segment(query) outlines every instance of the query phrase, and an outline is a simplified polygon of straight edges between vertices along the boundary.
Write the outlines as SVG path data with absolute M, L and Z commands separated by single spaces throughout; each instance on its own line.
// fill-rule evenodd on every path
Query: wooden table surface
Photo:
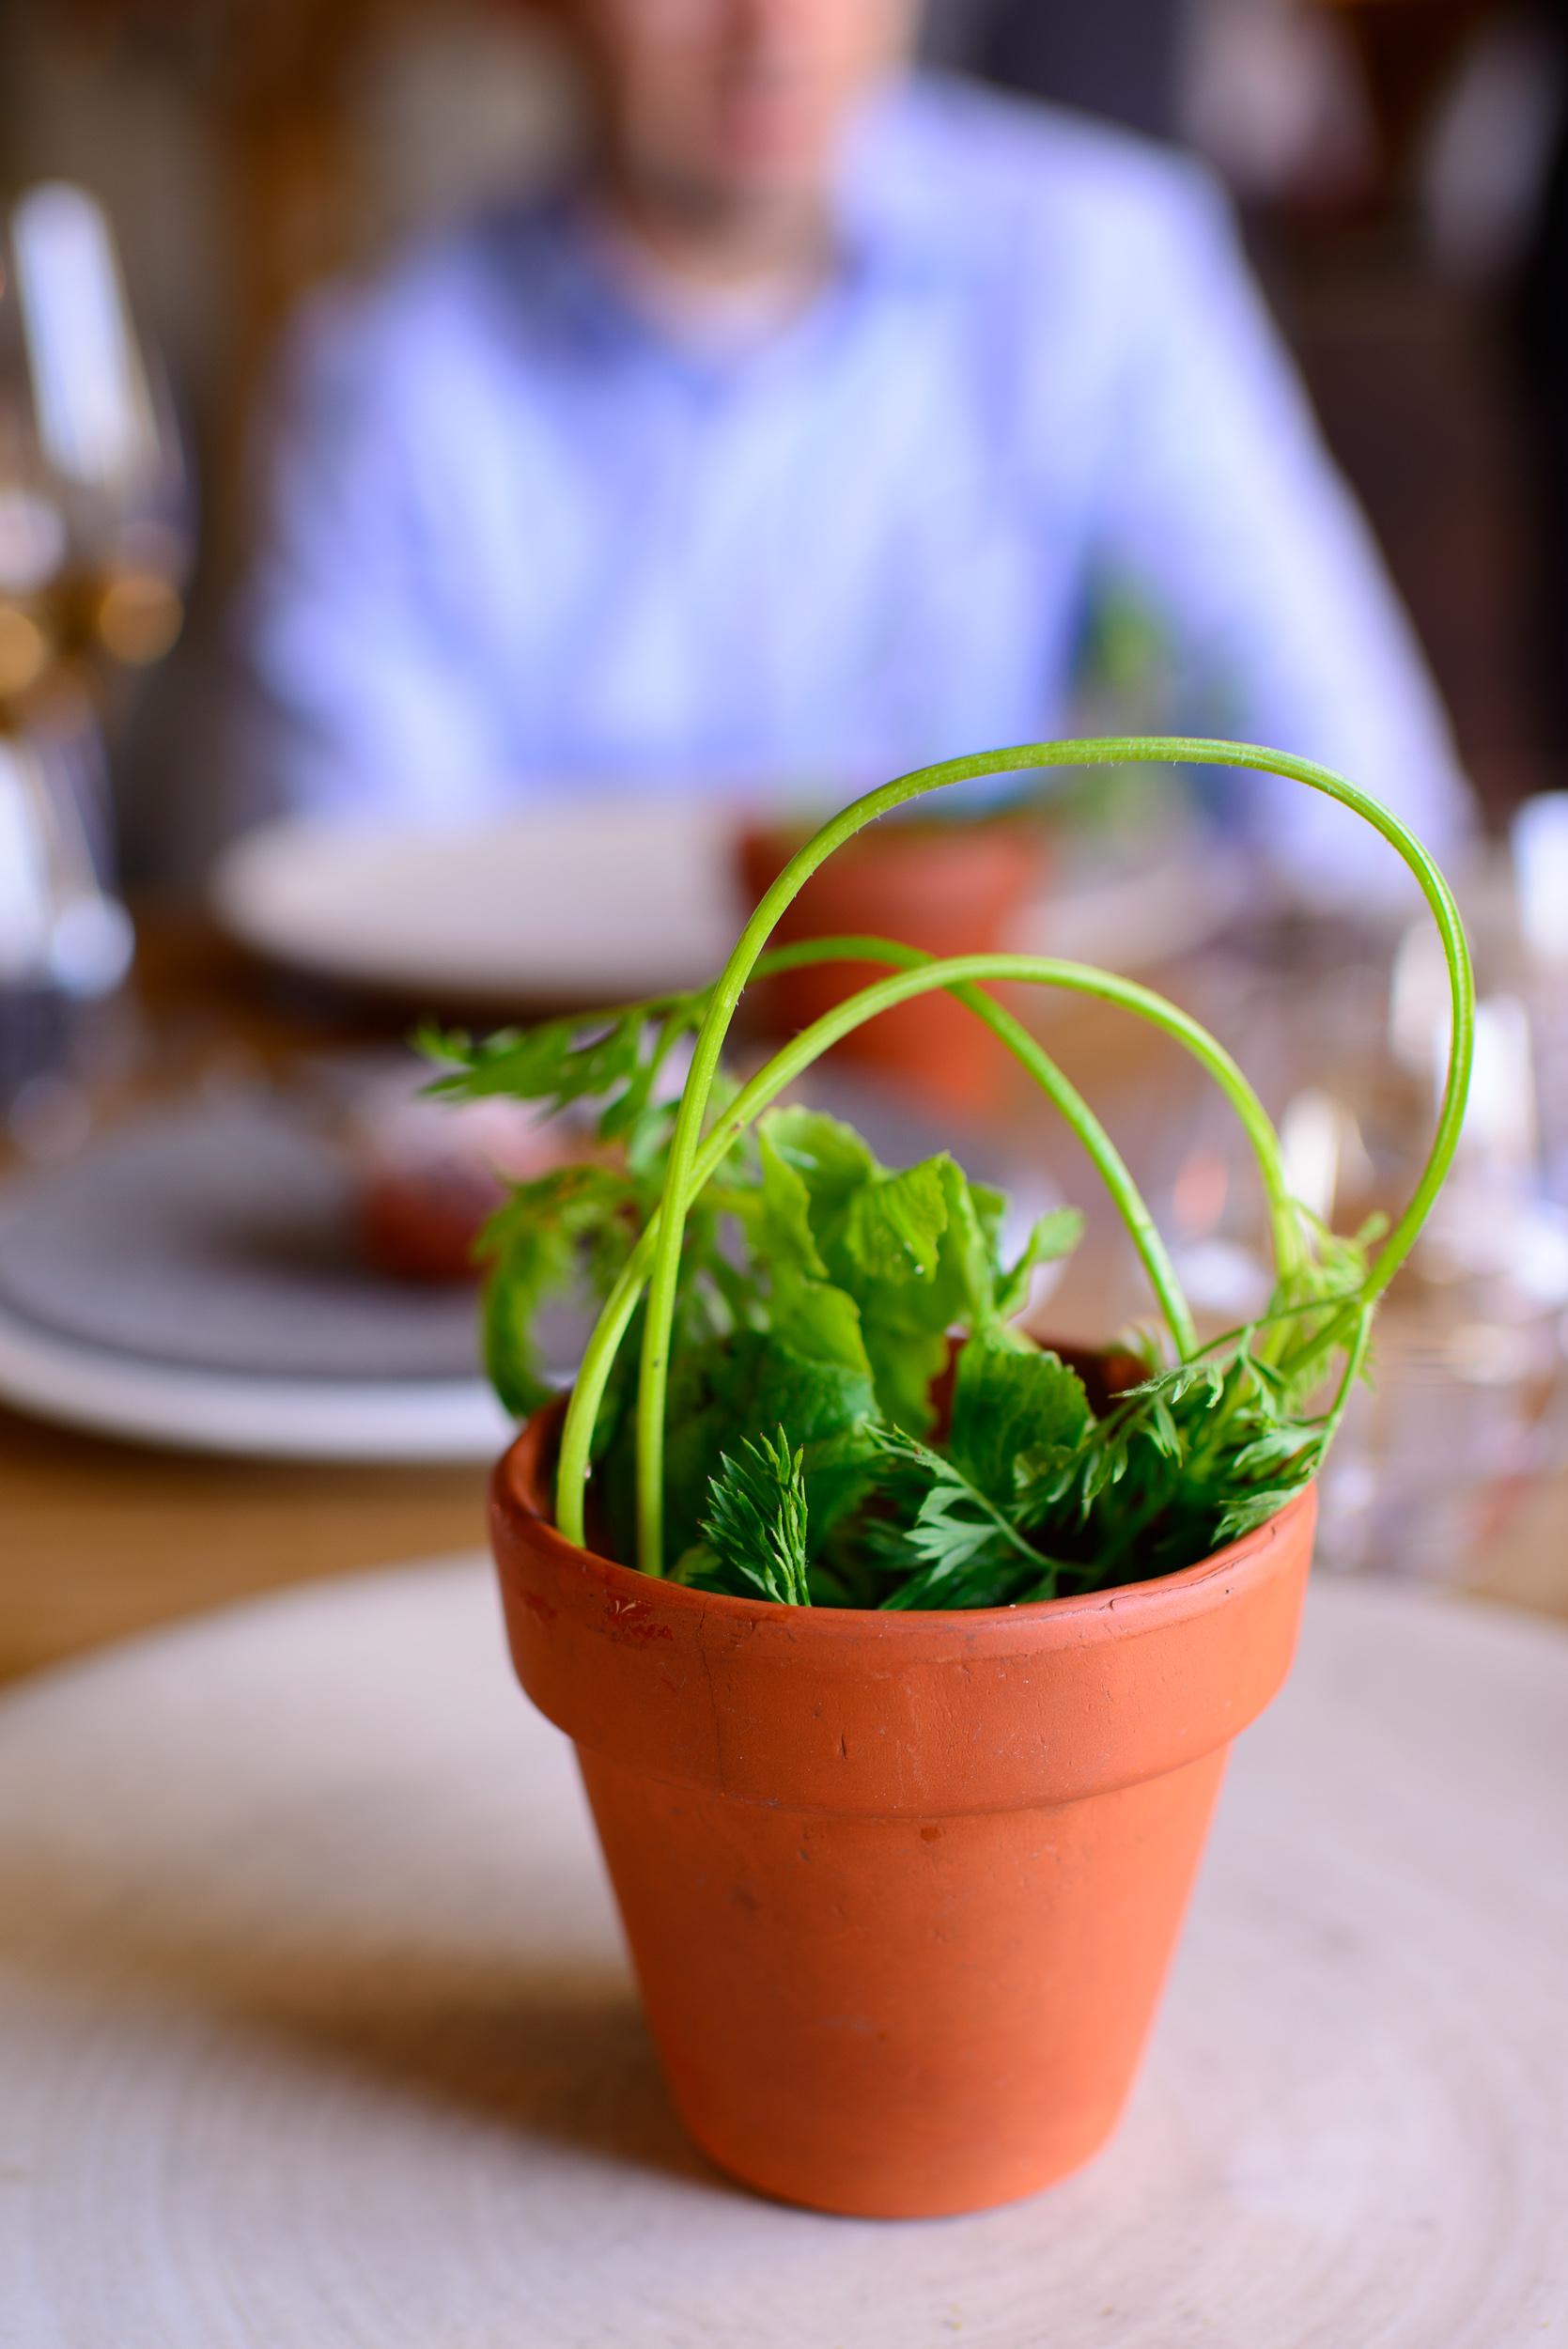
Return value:
M 351 1466 L 241 1461 L 133 1446 L 44 1424 L 0 1408 L 0 1679 L 26 1672 L 119 1637 L 284 1585 L 482 1546 L 486 1472 L 482 1468 Z M 106 1087 L 183 1083 L 239 1052 L 278 1061 L 296 1051 L 398 1034 L 404 1016 L 396 1007 L 355 1006 L 281 984 L 228 948 L 199 920 L 164 913 L 144 916 L 134 1012 L 140 1041 L 131 1067 Z M 1470 1581 L 1480 1594 L 1568 1619 L 1568 1476 L 1537 1486 L 1476 1557 Z M 1052 1045 L 1065 1064 L 1105 1077 L 1107 1034 L 1094 1025 Z

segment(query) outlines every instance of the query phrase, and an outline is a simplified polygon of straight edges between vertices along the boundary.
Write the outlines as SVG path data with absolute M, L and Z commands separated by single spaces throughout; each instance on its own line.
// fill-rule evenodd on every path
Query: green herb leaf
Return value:
M 812 1194 L 798 1167 L 776 1145 L 771 1120 L 763 1120 L 758 1139 L 761 1170 L 760 1208 L 754 1226 L 756 1244 L 771 1277 L 775 1295 L 801 1281 L 827 1279 L 827 1270 L 811 1226 Z
M 552 1113 L 578 1100 L 600 1101 L 599 1139 L 626 1143 L 629 1163 L 647 1159 L 671 1119 L 653 1103 L 653 1091 L 670 1053 L 682 1037 L 701 1026 L 711 990 L 660 999 L 603 1015 L 598 1020 L 580 1016 L 526 1028 L 501 1031 L 476 1042 L 464 1032 L 422 1026 L 414 1040 L 426 1056 L 450 1066 L 425 1089 L 438 1098 L 463 1099 L 496 1095 L 548 1103 Z
M 782 1424 L 775 1437 L 745 1441 L 736 1455 L 722 1455 L 720 1473 L 709 1484 L 710 1511 L 701 1529 L 719 1573 L 769 1599 L 787 1605 L 811 1605 L 807 1576 L 808 1510 L 801 1449 L 792 1452 Z
M 631 1245 L 625 1220 L 632 1205 L 630 1185 L 608 1167 L 582 1166 L 557 1170 L 515 1189 L 510 1199 L 487 1223 L 476 1243 L 475 1255 L 489 1266 L 482 1305 L 486 1368 L 505 1408 L 521 1418 L 542 1407 L 554 1391 L 542 1380 L 533 1329 L 539 1310 L 551 1298 L 569 1296 L 578 1283 L 582 1246 L 600 1261 L 604 1288 L 613 1277 L 613 1260 Z
M 986 1221 L 983 1221 L 961 1169 L 945 1154 L 897 1175 L 887 1173 L 849 1128 L 816 1112 L 787 1109 L 761 1121 L 762 1143 L 783 1173 L 793 1173 L 805 1190 L 811 1243 L 830 1283 L 856 1304 L 865 1358 L 875 1377 L 877 1407 L 885 1418 L 921 1431 L 930 1423 L 929 1387 L 946 1363 L 949 1326 L 993 1319 L 995 1193 L 986 1193 Z M 812 1268 L 796 1226 L 795 1267 L 803 1280 Z M 788 1327 L 786 1304 L 779 1326 Z
M 997 1313 L 1003 1321 L 1023 1311 L 1029 1302 L 1032 1272 L 1037 1266 L 1055 1261 L 1076 1250 L 1081 1239 L 1086 1219 L 1080 1209 L 1064 1206 L 1037 1219 L 1022 1253 L 1001 1279 L 997 1299 Z
M 1092 1416 L 1082 1381 L 1053 1354 L 1038 1351 L 1022 1340 L 1009 1341 L 1000 1335 L 972 1337 L 959 1356 L 955 1386 L 949 1451 L 952 1458 L 994 1505 L 1004 1510 L 1017 1506 L 1017 1467 L 1021 1455 L 1075 1449 L 1089 1428 Z
M 846 1292 L 827 1282 L 825 1266 L 811 1226 L 811 1195 L 800 1172 L 775 1147 L 770 1132 L 764 1130 L 759 1143 L 762 1175 L 759 1208 L 750 1219 L 757 1252 L 769 1276 L 768 1320 L 775 1334 L 805 1360 L 835 1363 L 870 1376 L 857 1303 Z
M 846 1125 L 807 1110 L 774 1111 L 726 1159 L 687 1217 L 672 1331 L 665 1462 L 665 1526 L 677 1579 L 706 1590 L 794 1593 L 788 1603 L 951 1608 L 1011 1604 L 1171 1571 L 1266 1519 L 1312 1475 L 1322 1454 L 1326 1423 L 1303 1415 L 1323 1371 L 1313 1334 L 1329 1329 L 1364 1277 L 1364 1245 L 1319 1234 L 1262 1322 L 1234 1334 L 1223 1356 L 1165 1366 L 1153 1341 L 1142 1349 L 1151 1374 L 1094 1421 L 1078 1377 L 1008 1325 L 1027 1299 L 1032 1270 L 1077 1243 L 1083 1219 L 1071 1208 L 1039 1219 L 1018 1261 L 1003 1272 L 997 1242 L 1007 1203 L 943 1155 L 891 1174 Z M 600 1101 L 599 1133 L 615 1141 L 615 1163 L 580 1164 L 520 1187 L 484 1233 L 486 1358 L 502 1397 L 520 1415 L 549 1397 L 533 1331 L 542 1304 L 579 1286 L 606 1295 L 653 1211 L 662 1184 L 671 1114 L 656 1098 L 661 1064 L 702 1012 L 705 997 L 687 998 L 486 1041 L 428 1035 L 427 1046 L 458 1063 L 436 1090 Z M 592 1446 L 596 1495 L 618 1555 L 633 1549 L 638 1308 L 602 1394 Z M 955 1331 L 969 1333 L 955 1377 L 950 1439 L 942 1449 L 923 1440 Z
M 994 1266 L 961 1169 L 944 1154 L 896 1178 L 878 1178 L 853 1204 L 841 1238 L 823 1248 L 832 1278 L 856 1299 L 880 1410 L 888 1421 L 921 1434 L 931 1425 L 930 1387 L 948 1362 L 949 1331 L 955 1327 L 988 1328 L 994 1321 Z
M 1259 1489 L 1241 1501 L 1235 1501 L 1220 1515 L 1213 1530 L 1211 1548 L 1218 1548 L 1241 1537 L 1265 1523 L 1293 1499 L 1308 1480 L 1308 1470 L 1296 1482 Z
M 1019 1560 L 1032 1578 L 1039 1577 L 1044 1562 L 958 1464 L 900 1428 L 871 1429 L 871 1441 L 892 1467 L 889 1491 L 897 1514 L 893 1523 L 872 1530 L 884 1565 L 918 1569 L 883 1603 L 886 1608 L 983 1603 L 973 1598 L 935 1595 L 959 1583 L 971 1590 L 982 1574 L 987 1584 L 997 1581 L 999 1568 L 1007 1568 L 1016 1579 Z
M 822 1112 L 800 1106 L 771 1111 L 759 1123 L 759 1133 L 766 1136 L 778 1155 L 803 1176 L 812 1201 L 814 1216 L 830 1229 L 832 1213 L 881 1172 L 872 1152 L 851 1127 Z
M 863 1186 L 850 1200 L 838 1245 L 867 1281 L 903 1283 L 912 1278 L 930 1282 L 937 1272 L 939 1241 L 948 1224 L 948 1205 L 939 1159 L 929 1159 L 899 1174 L 882 1175 Z
M 778 1336 L 807 1361 L 834 1364 L 870 1377 L 871 1368 L 862 1334 L 859 1310 L 853 1299 L 841 1290 L 828 1283 L 802 1283 L 788 1313 L 772 1315 Z
M 721 1472 L 721 1461 L 760 1430 L 784 1425 L 793 1446 L 801 1450 L 815 1538 L 821 1540 L 864 1488 L 867 1477 L 858 1464 L 870 1456 L 857 1431 L 876 1414 L 870 1372 L 839 1362 L 810 1360 L 772 1332 L 741 1328 L 729 1335 L 678 1347 L 673 1358 L 665 1459 L 666 1516 L 673 1556 L 698 1541 L 711 1479 Z M 627 1412 L 606 1455 L 598 1488 L 617 1554 L 628 1555 L 635 1522 L 635 1432 L 633 1416 Z

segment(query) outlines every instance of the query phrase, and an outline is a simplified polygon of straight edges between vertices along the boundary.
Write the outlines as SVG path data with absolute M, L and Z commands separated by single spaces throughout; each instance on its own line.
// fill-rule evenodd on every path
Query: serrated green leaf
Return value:
M 500 1096 L 547 1103 L 552 1113 L 578 1100 L 600 1101 L 599 1136 L 626 1146 L 629 1163 L 646 1162 L 670 1122 L 668 1113 L 652 1105 L 651 1094 L 669 1054 L 680 1038 L 701 1025 L 710 996 L 705 992 L 660 999 L 594 1018 L 578 1017 L 495 1033 L 476 1043 L 464 1032 L 424 1027 L 415 1040 L 427 1056 L 450 1065 L 424 1089 L 435 1097 L 458 1099 Z
M 1001 1237 L 1011 1205 L 1008 1194 L 995 1186 L 966 1176 L 970 1204 L 992 1266 L 1000 1268 Z
M 920 1178 L 918 1189 L 905 1177 L 901 1209 L 916 1200 L 926 1218 L 927 1270 L 910 1251 L 890 1249 L 877 1260 L 893 1265 L 892 1271 L 872 1273 L 843 1238 L 823 1248 L 831 1275 L 858 1302 L 866 1351 L 876 1378 L 878 1406 L 886 1419 L 920 1433 L 931 1424 L 930 1386 L 946 1366 L 952 1327 L 986 1328 L 994 1325 L 990 1268 L 983 1234 L 960 1170 L 944 1155 L 909 1172 Z M 885 1206 L 879 1182 L 858 1193 L 851 1206 L 870 1225 Z
M 959 1356 L 955 1384 L 949 1451 L 952 1458 L 994 1505 L 1007 1509 L 1017 1500 L 1017 1463 L 1020 1455 L 1042 1447 L 1075 1447 L 1089 1426 L 1091 1415 L 1082 1381 L 1052 1353 L 1019 1350 L 994 1338 L 972 1337 Z
M 1250 1476 L 1260 1469 L 1270 1468 L 1295 1459 L 1313 1448 L 1316 1439 L 1312 1430 L 1296 1424 L 1270 1428 L 1234 1453 L 1229 1464 L 1231 1473 L 1242 1477 Z
M 1260 1490 L 1234 1503 L 1221 1514 L 1214 1528 L 1210 1547 L 1217 1548 L 1242 1537 L 1265 1523 L 1297 1495 L 1299 1485 L 1286 1485 Z
M 1144 1424 L 1149 1439 L 1167 1459 L 1177 1460 L 1183 1456 L 1184 1445 L 1168 1401 L 1163 1393 L 1157 1392 L 1151 1398 Z
M 1001 1319 L 997 1302 L 998 1268 L 995 1234 L 1000 1225 L 981 1214 L 973 1188 L 955 1160 L 945 1155 L 937 1161 L 948 1217 L 939 1239 L 938 1283 L 956 1287 L 959 1295 L 947 1305 L 948 1322 L 967 1324 L 971 1333 L 995 1331 Z
M 871 1366 L 864 1342 L 858 1306 L 844 1291 L 825 1283 L 802 1283 L 785 1314 L 773 1313 L 773 1325 L 778 1337 L 808 1361 L 835 1364 L 871 1379 Z
M 759 1123 L 759 1129 L 780 1156 L 803 1176 L 817 1210 L 825 1212 L 848 1198 L 882 1172 L 872 1152 L 853 1128 L 825 1113 L 800 1106 L 770 1111 Z
M 522 1100 L 548 1102 L 556 1109 L 582 1097 L 597 1098 L 616 1092 L 636 1066 L 646 1016 L 640 1009 L 598 1028 L 579 1018 L 498 1032 L 475 1044 L 454 1035 L 442 1039 L 443 1058 L 460 1050 L 462 1065 L 433 1081 L 426 1090 L 438 1097 L 474 1098 L 503 1094 Z
M 778 1150 L 768 1120 L 758 1136 L 761 1171 L 760 1211 L 753 1225 L 757 1246 L 771 1275 L 776 1294 L 783 1284 L 807 1280 L 825 1280 L 828 1272 L 811 1227 L 811 1193 L 800 1172 Z
M 1081 1441 L 1032 1446 L 1019 1454 L 1014 1463 L 1015 1490 L 1008 1513 L 1020 1529 L 1032 1529 L 1066 1502 L 1077 1486 L 1086 1461 Z
M 941 1159 L 930 1159 L 899 1174 L 883 1176 L 867 1183 L 851 1196 L 838 1245 L 866 1282 L 932 1281 L 937 1271 L 939 1243 L 950 1219 Z
M 475 1256 L 489 1267 L 481 1307 L 486 1369 L 506 1408 L 521 1418 L 543 1406 L 554 1391 L 541 1377 L 534 1329 L 540 1308 L 552 1298 L 570 1296 L 578 1283 L 580 1243 L 617 1224 L 629 1202 L 629 1189 L 624 1178 L 606 1168 L 589 1166 L 554 1170 L 535 1181 L 515 1188 L 510 1198 L 488 1221 L 475 1245 Z
M 814 1501 L 815 1447 L 848 1436 L 876 1411 L 870 1373 L 842 1363 L 808 1360 L 773 1332 L 744 1330 L 680 1349 L 672 1358 L 665 1448 L 665 1511 L 669 1549 L 675 1555 L 699 1539 L 709 1483 L 720 1471 L 720 1459 L 763 1430 L 784 1426 L 794 1448 L 804 1450 L 809 1496 Z M 618 1555 L 631 1555 L 635 1538 L 635 1423 L 628 1413 L 605 1463 L 600 1493 Z M 841 1450 L 823 1494 L 830 1512 L 817 1524 L 823 1533 L 851 1483 Z
M 959 1465 L 900 1428 L 871 1429 L 869 1438 L 893 1470 L 889 1488 L 895 1504 L 902 1503 L 898 1523 L 878 1532 L 884 1561 L 904 1557 L 923 1573 L 923 1587 L 928 1590 L 983 1559 L 993 1568 L 1002 1558 L 1021 1559 L 1031 1571 L 1038 1567 L 1038 1557 L 991 1500 L 971 1481 Z M 895 1595 L 884 1604 L 906 1604 Z
M 1180 1365 L 1158 1379 L 1128 1392 L 1134 1393 L 1162 1392 L 1168 1403 L 1173 1406 L 1183 1402 L 1199 1389 L 1203 1390 L 1204 1408 L 1212 1408 L 1223 1392 L 1224 1376 L 1222 1367 L 1210 1359 Z
M 800 1173 L 780 1154 L 768 1131 L 760 1136 L 761 1187 L 746 1220 L 769 1281 L 768 1323 L 781 1339 L 807 1360 L 832 1362 L 869 1375 L 870 1366 L 862 1335 L 859 1310 L 851 1297 L 830 1283 L 810 1222 L 811 1197 Z

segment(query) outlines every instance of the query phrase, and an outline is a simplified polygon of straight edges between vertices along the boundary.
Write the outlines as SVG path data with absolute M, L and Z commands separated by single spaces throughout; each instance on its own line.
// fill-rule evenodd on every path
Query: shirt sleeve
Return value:
M 504 802 L 505 763 L 471 654 L 438 595 L 441 486 L 431 475 L 439 436 L 419 431 L 420 370 L 389 339 L 366 304 L 334 294 L 308 306 L 293 330 L 259 451 L 266 537 L 236 614 L 245 687 L 238 761 L 249 811 L 269 808 L 349 820 L 364 817 L 432 823 L 482 814 Z
M 1391 807 L 1442 863 L 1465 854 L 1474 819 L 1443 708 L 1364 518 L 1325 449 L 1302 388 L 1242 257 L 1226 201 L 1199 170 L 1181 168 L 1171 203 L 1146 216 L 1130 297 L 1135 318 L 1122 382 L 1104 518 L 1104 559 L 1141 586 L 1172 625 L 1181 653 L 1219 696 L 1217 733 L 1289 751 L 1329 767 Z M 1347 809 L 1298 784 L 1259 775 L 1247 792 L 1248 823 L 1291 892 L 1317 906 L 1398 899 L 1408 882 L 1395 852 Z

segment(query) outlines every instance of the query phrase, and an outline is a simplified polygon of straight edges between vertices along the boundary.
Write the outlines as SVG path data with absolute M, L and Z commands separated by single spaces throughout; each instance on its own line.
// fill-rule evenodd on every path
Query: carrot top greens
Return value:
M 547 1400 L 533 1333 L 545 1299 L 584 1284 L 601 1304 L 564 1426 L 556 1505 L 561 1531 L 582 1543 L 587 1482 L 614 1553 L 692 1586 L 793 1604 L 924 1609 L 992 1607 L 1149 1578 L 1194 1562 L 1271 1516 L 1315 1473 L 1365 1357 L 1373 1309 L 1429 1209 L 1457 1141 L 1468 1077 L 1473 994 L 1463 934 L 1447 883 L 1395 817 L 1327 771 L 1271 752 L 1215 741 L 1123 739 L 1030 745 L 923 770 L 857 801 L 805 845 L 756 910 L 722 974 L 707 989 L 483 1039 L 427 1032 L 439 1095 L 597 1103 L 599 1156 L 519 1187 L 485 1233 L 487 1360 L 502 1399 L 520 1416 Z M 1050 958 L 992 954 L 936 961 L 895 941 L 833 938 L 764 953 L 772 925 L 811 870 L 863 824 L 906 799 L 973 774 L 1024 767 L 1158 759 L 1270 768 L 1343 800 L 1383 832 L 1416 874 L 1443 936 L 1454 998 L 1451 1065 L 1431 1159 L 1395 1227 L 1335 1237 L 1290 1197 L 1274 1130 L 1242 1072 L 1194 1020 L 1133 981 Z M 1000 1255 L 1005 1200 L 942 1154 L 903 1171 L 886 1170 L 847 1125 L 775 1097 L 831 1044 L 876 1012 L 937 987 L 953 990 L 1007 1043 L 1087 1148 L 1143 1261 L 1160 1316 L 1123 1392 L 1039 1348 L 1015 1327 L 1035 1268 L 1075 1246 L 1082 1220 L 1069 1208 L 1039 1220 L 1016 1262 Z M 1256 1154 L 1267 1202 L 1278 1279 L 1268 1311 L 1251 1324 L 1201 1346 L 1167 1250 L 1104 1128 L 1033 1037 L 979 983 L 998 979 L 1055 986 L 1113 1001 L 1182 1042 L 1226 1093 Z M 747 980 L 807 961 L 856 959 L 893 969 L 787 1043 L 740 1089 L 720 1076 L 719 1049 Z M 691 1062 L 678 1101 L 666 1101 L 661 1078 L 690 1038 Z M 945 1425 L 932 1399 L 960 1336 Z

